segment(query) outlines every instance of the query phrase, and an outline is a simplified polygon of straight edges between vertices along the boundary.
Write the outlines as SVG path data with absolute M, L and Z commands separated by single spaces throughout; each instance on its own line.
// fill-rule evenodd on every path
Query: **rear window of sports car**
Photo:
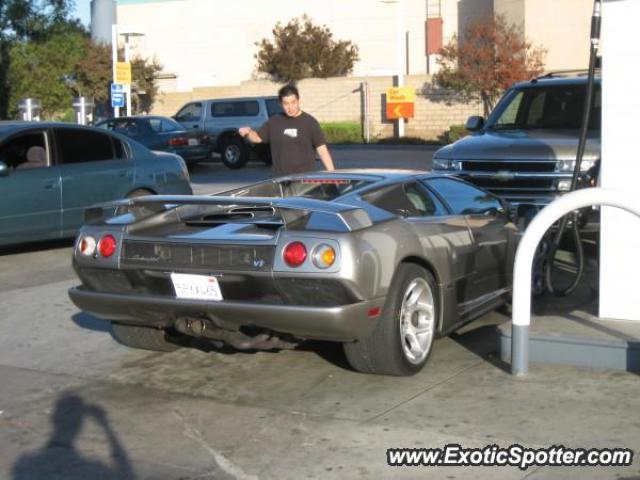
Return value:
M 277 181 L 268 181 L 224 193 L 224 195 L 250 197 L 276 197 L 280 198 L 299 197 L 330 201 L 336 198 L 366 186 L 373 182 L 371 181 L 359 179 L 341 178 L 305 178 L 300 179 Z

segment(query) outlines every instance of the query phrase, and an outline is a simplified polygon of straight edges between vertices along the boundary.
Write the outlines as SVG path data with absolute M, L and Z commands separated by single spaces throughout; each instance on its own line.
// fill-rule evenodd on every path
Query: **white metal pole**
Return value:
M 127 116 L 131 116 L 131 85 L 130 83 L 125 85 L 126 99 L 126 108 Z M 125 48 L 124 46 L 125 63 L 129 63 L 130 59 L 130 53 L 129 36 L 127 33 L 125 36 Z
M 116 67 L 118 60 L 118 29 L 117 24 L 112 24 L 112 56 L 113 84 L 117 83 L 116 72 Z M 119 107 L 114 107 L 114 117 L 117 118 L 119 117 Z
M 396 53 L 397 57 L 397 79 L 398 87 L 404 86 L 405 58 L 404 37 L 405 39 L 404 28 L 404 4 L 403 0 L 398 0 L 396 5 L 397 9 L 396 14 L 396 35 L 397 49 Z M 404 137 L 404 126 L 405 121 L 402 117 L 397 120 L 398 124 L 398 137 Z
M 513 375 L 527 375 L 529 356 L 528 354 L 529 330 L 531 318 L 531 285 L 532 265 L 536 249 L 540 240 L 548 229 L 555 221 L 571 211 L 584 207 L 594 205 L 605 205 L 619 208 L 640 217 L 640 201 L 630 192 L 610 190 L 599 188 L 588 188 L 569 193 L 555 200 L 539 212 L 528 226 L 518 246 L 514 262 L 512 308 L 512 341 L 511 354 L 512 362 L 511 366 Z

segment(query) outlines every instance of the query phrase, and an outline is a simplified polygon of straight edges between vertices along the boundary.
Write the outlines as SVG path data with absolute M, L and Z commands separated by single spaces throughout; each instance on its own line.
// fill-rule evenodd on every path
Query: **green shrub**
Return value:
M 328 122 L 326 123 L 321 123 L 321 127 L 328 144 L 344 144 L 363 143 L 363 141 L 360 122 Z
M 464 124 L 458 124 L 454 125 L 450 125 L 449 130 L 445 133 L 445 143 L 452 143 L 468 135 L 470 131 L 466 130 L 466 129 Z
M 375 139 L 372 143 L 394 145 L 427 145 L 438 144 L 440 143 L 432 140 L 426 140 L 419 137 L 415 137 L 405 136 L 400 138 L 394 137 L 384 137 Z

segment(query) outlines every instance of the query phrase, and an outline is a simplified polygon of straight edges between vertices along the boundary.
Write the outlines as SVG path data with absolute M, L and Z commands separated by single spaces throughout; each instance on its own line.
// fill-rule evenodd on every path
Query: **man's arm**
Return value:
M 325 145 L 320 146 L 315 149 L 322 162 L 324 166 L 327 171 L 332 171 L 335 169 L 333 161 L 330 153 L 325 143 Z
M 254 130 L 250 127 L 243 127 L 239 128 L 238 132 L 243 138 L 247 138 L 250 142 L 255 143 L 262 143 L 263 141 L 259 134 Z

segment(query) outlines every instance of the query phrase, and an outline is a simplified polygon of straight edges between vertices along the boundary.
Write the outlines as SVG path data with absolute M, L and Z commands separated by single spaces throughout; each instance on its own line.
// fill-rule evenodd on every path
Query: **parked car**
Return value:
M 542 208 L 559 195 L 569 191 L 576 158 L 579 135 L 583 112 L 587 80 L 586 76 L 568 76 L 549 75 L 529 81 L 517 83 L 506 92 L 486 121 L 481 117 L 470 117 L 465 125 L 472 134 L 434 152 L 433 170 L 439 172 L 450 172 L 507 200 L 515 210 L 526 211 L 532 208 L 536 210 Z M 599 78 L 597 78 L 595 95 L 584 158 L 580 166 L 583 174 L 582 184 L 587 185 L 595 176 L 600 157 L 601 95 Z
M 257 129 L 272 116 L 283 111 L 277 97 L 247 97 L 240 98 L 200 100 L 188 103 L 181 108 L 173 118 L 181 124 L 188 130 L 194 130 L 208 134 L 214 151 L 220 154 L 225 165 L 233 169 L 242 168 L 249 160 L 253 153 L 266 163 L 271 164 L 270 150 L 267 145 L 261 144 L 253 146 L 246 142 L 238 133 L 238 128 L 248 126 Z
M 131 139 L 94 128 L 61 123 L 17 122 L 0 122 L 0 191 L 4 199 L 0 204 L 0 245 L 5 245 L 75 236 L 83 221 L 85 208 L 93 204 L 151 194 L 192 194 L 185 162 L 178 156 L 168 153 L 153 153 Z
M 185 336 L 200 337 L 241 349 L 288 349 L 309 338 L 341 342 L 353 368 L 362 372 L 408 376 L 420 370 L 427 361 L 435 338 L 452 332 L 465 323 L 502 304 L 511 291 L 513 257 L 518 235 L 501 202 L 493 195 L 458 179 L 416 171 L 357 170 L 311 173 L 273 179 L 231 191 L 222 196 L 164 197 L 141 197 L 129 203 L 127 214 L 110 219 L 101 211 L 78 234 L 72 261 L 82 284 L 69 291 L 72 301 L 82 310 L 111 321 L 113 334 L 121 343 L 132 347 L 163 351 L 175 350 Z
M 180 124 L 171 118 L 159 116 L 136 116 L 134 117 L 125 117 L 113 118 L 97 123 L 96 127 L 113 131 L 127 136 L 137 141 L 151 150 L 169 152 L 181 156 L 190 167 L 200 162 L 210 160 L 212 153 L 212 148 L 210 144 L 208 135 L 194 131 L 188 131 Z

